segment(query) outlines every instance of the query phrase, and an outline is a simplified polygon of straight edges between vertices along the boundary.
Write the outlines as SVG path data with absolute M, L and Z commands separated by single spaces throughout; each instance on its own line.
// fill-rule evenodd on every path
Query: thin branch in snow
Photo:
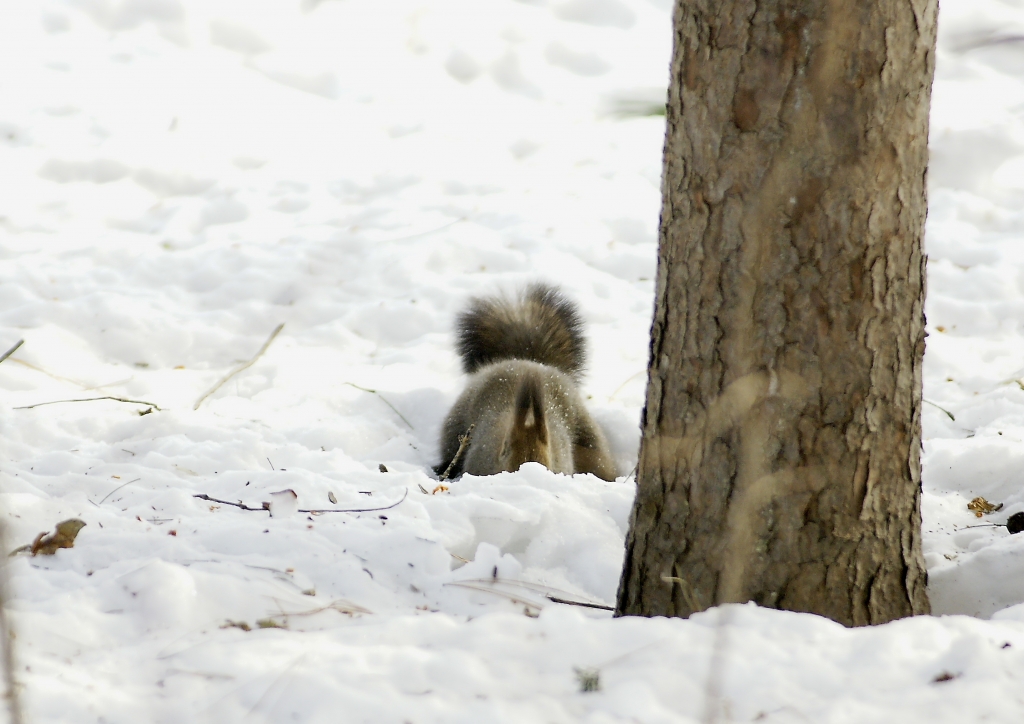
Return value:
M 32 364 L 24 360 L 15 358 L 10 361 L 22 365 L 32 370 L 43 374 L 53 379 L 72 384 L 83 389 L 83 390 L 89 387 L 88 383 L 61 376 L 50 372 L 42 368 Z
M 286 618 L 304 616 L 309 616 L 331 610 L 347 615 L 362 614 L 371 614 L 372 611 L 343 599 L 337 599 L 326 605 L 303 611 L 293 612 L 288 612 L 284 610 L 277 598 L 273 599 L 278 606 L 279 612 L 273 616 Z
M 394 243 L 415 239 L 437 233 L 457 224 L 467 220 L 467 217 L 461 217 L 436 228 L 410 235 L 377 242 L 381 244 Z
M 469 579 L 465 579 L 461 582 L 496 586 L 500 585 L 525 589 L 542 594 L 546 597 L 553 596 L 574 596 L 572 592 L 538 583 L 506 578 L 500 578 L 495 575 L 485 578 Z
M 443 481 L 448 479 L 450 474 L 460 460 L 463 455 L 465 450 L 468 445 L 476 423 L 470 425 L 465 434 L 459 437 L 460 445 L 454 457 L 438 480 Z
M 396 414 L 411 430 L 415 428 L 393 405 L 376 390 L 363 387 L 350 382 L 343 382 L 342 384 L 348 385 L 365 392 L 373 394 L 377 396 L 396 413 Z
M 627 378 L 609 397 L 609 401 L 615 398 L 622 389 L 634 379 L 639 376 L 647 373 L 646 368 L 635 373 Z
M 629 658 L 639 653 L 657 646 L 661 645 L 664 641 L 654 641 L 616 656 L 594 667 L 598 669 L 604 669 L 611 666 L 616 665 Z
M 300 655 L 274 679 L 254 705 L 249 710 L 243 719 L 246 719 L 254 713 L 268 698 L 272 692 L 277 690 L 280 683 L 298 664 L 306 658 L 306 653 Z
M 954 414 L 942 407 L 937 404 L 930 401 L 922 398 L 922 401 L 927 404 L 931 405 L 947 415 L 950 419 L 950 420 L 955 422 Z
M 232 506 L 243 510 L 257 512 L 269 512 L 268 504 L 263 507 L 257 508 L 251 507 L 239 502 L 232 502 L 214 498 L 206 494 L 194 494 L 193 497 L 199 499 L 217 503 L 219 504 Z
M 114 489 L 100 500 L 99 503 L 93 504 L 98 506 L 102 505 L 108 498 L 119 490 L 135 482 L 138 482 L 142 478 L 137 478 L 127 482 L 120 485 Z
M 297 512 L 317 515 L 327 513 L 353 513 L 374 512 L 388 510 L 396 507 L 404 501 L 408 495 L 408 488 L 406 488 L 401 499 L 389 505 L 380 507 L 356 509 L 299 509 Z M 246 505 L 240 502 L 232 502 L 214 498 L 206 494 L 194 494 L 193 497 L 203 500 L 225 505 L 236 507 L 242 510 L 253 512 L 269 512 L 269 503 L 264 503 L 262 507 L 257 508 Z
M 264 354 L 276 337 L 284 327 L 284 322 L 277 326 L 257 353 L 252 358 L 238 366 L 220 380 L 210 389 L 199 398 L 194 405 L 193 409 L 197 410 L 204 400 L 215 392 L 232 377 L 251 366 Z
M 530 601 L 508 592 L 485 586 L 477 586 L 463 582 L 455 581 L 442 584 L 446 586 L 452 586 L 480 592 L 490 593 L 507 599 L 515 603 L 526 607 L 540 610 L 543 609 L 543 605 L 536 602 Z
M 401 499 L 394 503 L 387 506 L 363 509 L 300 509 L 296 512 L 302 513 L 319 514 L 337 512 L 353 513 L 364 512 L 372 512 L 388 510 L 396 507 L 404 501 L 408 495 L 408 488 L 406 488 Z
M 80 388 L 84 391 L 89 391 L 98 390 L 123 384 L 132 380 L 134 376 L 120 380 L 102 384 L 94 384 L 79 380 L 58 375 L 38 366 L 32 364 L 22 359 L 16 358 L 12 358 L 10 361 L 18 364 L 45 375 L 51 378 L 59 381 L 68 383 Z M 9 351 L 7 355 L 12 354 L 18 346 Z
M 549 601 L 562 604 L 609 611 L 615 611 L 614 607 L 598 604 L 562 599 L 548 594 L 546 597 Z
M 106 400 L 111 400 L 125 403 L 146 405 L 158 411 L 162 411 L 160 407 L 154 403 L 150 402 L 114 396 L 104 396 L 100 397 L 76 399 L 59 400 L 37 403 L 32 405 L 16 407 L 12 409 L 30 409 L 41 406 L 53 404 L 79 402 L 84 402 Z
M 24 344 L 24 339 L 18 341 L 15 345 L 6 351 L 0 358 L 0 364 L 9 357 L 16 351 Z
M 493 577 L 484 579 L 466 579 L 458 583 L 465 584 L 476 584 L 489 587 L 489 590 L 497 590 L 494 586 L 502 586 L 516 587 L 540 594 L 549 601 L 569 605 L 573 605 L 601 610 L 615 611 L 614 607 L 598 603 L 579 601 L 564 598 L 560 595 L 573 595 L 569 592 L 538 583 Z M 450 553 L 454 557 L 467 563 L 470 561 Z

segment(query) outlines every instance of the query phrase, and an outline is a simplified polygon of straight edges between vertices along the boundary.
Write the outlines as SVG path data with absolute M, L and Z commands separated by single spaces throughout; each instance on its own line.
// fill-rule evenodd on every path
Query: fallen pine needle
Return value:
M 410 429 L 414 429 L 413 425 L 385 398 L 376 390 L 360 386 L 350 382 L 342 383 L 362 391 L 376 395 L 380 399 L 390 408 L 395 412 L 398 416 Z
M 16 407 L 12 409 L 30 409 L 41 406 L 61 403 L 84 402 L 106 400 L 110 400 L 127 403 L 147 405 L 156 410 L 161 411 L 161 408 L 154 403 L 150 402 L 113 396 L 103 396 L 102 397 L 75 399 L 59 400 L 37 403 L 32 405 Z
M 99 506 L 103 504 L 108 498 L 119 490 L 135 482 L 138 482 L 142 478 L 137 478 L 127 482 L 117 487 L 109 493 L 95 505 Z
M 444 586 L 451 586 L 479 592 L 489 593 L 506 599 L 516 604 L 531 608 L 542 609 L 543 605 L 536 602 L 530 601 L 514 594 L 504 591 L 484 586 L 476 586 L 458 581 L 445 583 Z
M 545 596 L 549 601 L 567 605 L 571 605 L 609 611 L 615 611 L 614 607 L 604 605 L 558 598 L 554 596 L 549 595 Z
M 475 591 L 492 593 L 516 603 L 540 609 L 540 604 L 533 602 L 513 593 L 496 588 L 489 581 L 480 579 L 471 579 L 473 580 L 450 582 L 443 585 L 453 586 Z M 614 607 L 592 603 L 560 598 L 546 593 L 542 593 L 543 597 L 549 601 L 556 603 L 609 611 L 615 611 Z M 507 582 L 498 580 L 498 583 L 515 583 L 529 589 L 534 587 L 527 585 L 523 585 L 523 582 Z
M 302 513 L 317 514 L 336 512 L 354 513 L 359 512 L 372 512 L 388 510 L 396 507 L 404 501 L 408 495 L 408 488 L 406 488 L 401 499 L 390 505 L 380 507 L 361 509 L 300 509 L 296 512 Z
M 948 410 L 935 403 L 923 398 L 922 399 L 923 402 L 932 406 L 936 408 L 947 415 L 951 421 L 955 421 L 955 416 Z
M 225 376 L 197 400 L 192 409 L 197 410 L 204 400 L 215 392 L 230 379 L 237 374 L 243 371 L 252 365 L 264 354 L 276 337 L 284 327 L 284 322 L 277 326 L 257 353 L 249 360 L 238 366 Z
M 273 616 L 283 618 L 309 616 L 332 610 L 346 615 L 363 614 L 371 614 L 371 611 L 358 605 L 342 599 L 337 599 L 329 604 L 304 611 L 293 612 L 281 611 Z M 276 603 L 280 606 L 280 602 L 274 599 Z
M 501 578 L 481 578 L 477 579 L 468 579 L 458 582 L 464 584 L 476 584 L 487 587 L 491 590 L 497 590 L 496 586 L 503 586 L 524 589 L 541 595 L 549 601 L 569 605 L 573 605 L 601 610 L 614 611 L 614 607 L 598 603 L 574 600 L 562 597 L 562 595 L 572 595 L 571 593 L 555 588 L 541 584 L 525 581 Z M 450 553 L 453 557 L 468 563 L 467 560 Z

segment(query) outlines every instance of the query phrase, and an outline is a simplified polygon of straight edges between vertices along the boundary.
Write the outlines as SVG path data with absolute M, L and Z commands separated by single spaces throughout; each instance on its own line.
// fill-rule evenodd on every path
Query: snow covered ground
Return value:
M 718 721 L 912 722 L 1019 721 L 1024 709 L 1024 537 L 979 525 L 1024 509 L 1024 203 L 1024 3 L 944 0 L 933 108 L 925 431 L 925 547 L 936 614 L 854 631 L 813 616 L 734 606 L 681 620 L 612 619 L 607 611 L 554 604 L 548 597 L 612 604 L 629 513 L 652 301 L 663 119 L 648 114 L 661 98 L 670 46 L 669 0 L 48 0 L 5 4 L 0 13 L 0 351 L 26 341 L 0 368 L 0 504 L 10 549 L 71 516 L 87 521 L 75 546 L 48 557 L 11 559 L 19 678 L 29 722 L 667 722 Z M 437 428 L 462 383 L 448 330 L 464 299 L 539 278 L 558 282 L 581 303 L 590 335 L 589 401 L 613 443 L 621 480 L 560 477 L 532 464 L 515 474 L 465 479 L 432 496 Z M 256 506 L 289 487 L 303 509 L 396 507 L 372 512 L 275 517 L 199 500 L 195 493 Z M 286 325 L 264 355 L 193 409 L 197 400 L 236 365 L 251 358 L 280 323 Z M 965 506 L 978 494 L 1005 507 L 979 521 Z M 143 400 L 160 407 L 109 401 L 18 407 L 101 395 Z M 582 682 L 596 672 L 600 691 L 581 692 Z

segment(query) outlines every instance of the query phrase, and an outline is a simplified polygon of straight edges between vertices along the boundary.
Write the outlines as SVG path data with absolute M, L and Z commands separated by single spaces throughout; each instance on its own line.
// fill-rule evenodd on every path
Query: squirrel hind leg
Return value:
M 547 467 L 551 467 L 550 435 L 547 411 L 544 404 L 543 384 L 539 377 L 531 374 L 523 377 L 517 385 L 513 421 L 506 444 L 505 456 L 505 470 L 516 471 L 524 462 L 537 462 Z
M 575 431 L 573 443 L 574 472 L 579 473 L 590 473 L 601 479 L 611 482 L 616 479 L 615 465 L 603 434 L 588 414 L 586 419 L 580 420 Z

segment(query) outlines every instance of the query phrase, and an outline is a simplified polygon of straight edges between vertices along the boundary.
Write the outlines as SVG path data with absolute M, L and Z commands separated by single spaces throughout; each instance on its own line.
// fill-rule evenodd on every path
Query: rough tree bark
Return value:
M 675 13 L 655 311 L 635 503 L 618 599 L 618 614 L 686 616 L 719 603 L 753 601 L 764 606 L 822 614 L 847 625 L 872 624 L 929 611 L 921 546 L 920 497 L 921 370 L 924 347 L 924 260 L 921 243 L 926 212 L 925 178 L 937 0 L 679 0 Z

